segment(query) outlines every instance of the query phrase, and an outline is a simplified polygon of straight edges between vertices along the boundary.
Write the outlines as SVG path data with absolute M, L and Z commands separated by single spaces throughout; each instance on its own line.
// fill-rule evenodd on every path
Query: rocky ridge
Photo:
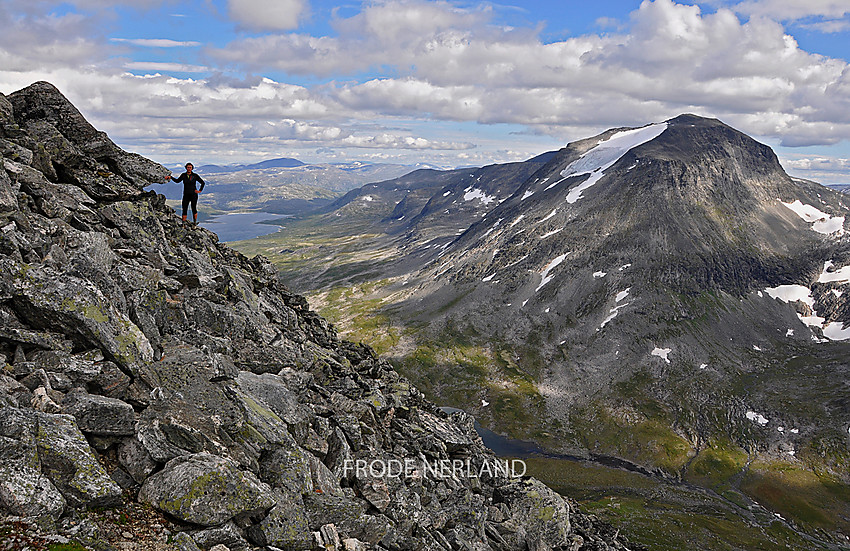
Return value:
M 116 541 L 80 516 L 87 510 L 143 508 L 157 512 L 165 525 L 158 543 L 192 551 L 199 548 L 367 549 L 623 549 L 615 531 L 578 512 L 571 503 L 537 481 L 489 468 L 500 465 L 476 436 L 470 416 L 444 413 L 367 347 L 340 340 L 332 327 L 278 281 L 276 271 L 262 256 L 249 259 L 217 242 L 213 232 L 182 225 L 162 196 L 142 189 L 167 174 L 165 167 L 121 149 L 99 132 L 49 83 L 40 82 L 0 99 L 0 271 L 0 364 L 5 366 L 0 380 L 0 504 L 5 527 L 30 526 L 42 541 L 75 541 L 95 549 L 141 549 L 145 543 L 126 531 Z M 472 476 L 440 476 L 428 466 L 464 464 Z M 381 465 L 412 465 L 401 477 L 376 467 Z

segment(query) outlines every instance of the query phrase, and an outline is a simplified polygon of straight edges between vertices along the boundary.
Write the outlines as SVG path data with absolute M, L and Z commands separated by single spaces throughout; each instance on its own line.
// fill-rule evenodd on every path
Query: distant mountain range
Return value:
M 242 170 L 250 170 L 272 168 L 292 168 L 302 166 L 306 164 L 294 158 L 277 158 L 262 161 L 250 164 L 220 165 L 211 164 L 198 167 L 198 172 L 217 173 L 236 172 Z
M 208 185 L 204 192 L 203 204 L 216 210 L 228 212 L 250 210 L 257 210 L 280 214 L 302 214 L 314 211 L 329 204 L 342 193 L 369 183 L 392 179 L 421 168 L 417 166 L 383 163 L 369 163 L 357 161 L 345 163 L 307 164 L 292 158 L 278 158 L 245 165 L 202 165 L 195 171 L 202 176 Z M 179 200 L 183 190 L 179 185 L 166 186 L 161 190 L 169 199 Z M 183 167 L 174 167 L 175 174 L 182 172 Z
M 285 277 L 346 330 L 395 356 L 396 365 L 434 400 L 469 411 L 492 428 L 563 453 L 612 458 L 638 469 L 714 489 L 741 503 L 753 499 L 807 526 L 850 531 L 848 427 L 850 420 L 850 214 L 846 194 L 786 174 L 771 149 L 717 120 L 686 115 L 638 128 L 615 128 L 524 163 L 440 172 L 422 171 L 348 192 L 307 221 L 284 232 L 249 249 L 273 256 Z M 815 523 L 800 508 L 818 514 Z

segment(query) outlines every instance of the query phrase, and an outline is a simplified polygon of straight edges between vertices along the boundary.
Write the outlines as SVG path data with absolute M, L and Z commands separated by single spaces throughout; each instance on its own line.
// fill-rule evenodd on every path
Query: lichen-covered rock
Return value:
M 35 440 L 42 471 L 60 491 L 70 506 L 77 507 L 108 507 L 120 504 L 122 497 L 121 489 L 109 476 L 96 458 L 93 451 L 71 416 L 36 413 L 37 429 Z
M 61 404 L 64 412 L 75 417 L 78 427 L 85 433 L 102 436 L 130 436 L 135 434 L 135 414 L 132 406 L 118 399 L 89 394 L 81 389 L 75 389 L 68 393 Z
M 386 517 L 382 515 L 365 515 L 369 505 L 363 501 L 342 496 L 335 496 L 324 494 L 314 494 L 303 497 L 306 512 L 311 530 L 319 530 L 324 524 L 334 524 L 342 535 L 356 538 L 362 541 L 374 544 L 380 541 L 393 529 L 392 522 Z
M 33 270 L 28 265 L 16 263 L 7 259 L 0 259 L 0 267 L 10 278 L 16 312 L 37 327 L 73 332 L 73 336 L 87 345 L 99 348 L 109 355 L 120 366 L 130 372 L 137 372 L 143 364 L 153 359 L 153 351 L 148 340 L 135 324 L 115 308 L 96 287 L 86 280 L 45 270 Z
M 139 492 L 139 499 L 179 519 L 196 524 L 207 526 L 218 525 L 236 517 L 262 516 L 275 504 L 270 487 L 259 480 L 251 473 L 240 470 L 236 462 L 204 452 L 176 458 L 168 462 L 162 471 L 148 477 Z
M 124 439 L 118 450 L 118 461 L 136 483 L 140 484 L 156 469 L 157 464 L 136 437 Z
M 294 495 L 276 492 L 275 499 L 277 503 L 261 522 L 249 528 L 248 535 L 251 541 L 257 545 L 285 549 L 309 549 L 311 541 L 311 531 L 304 510 L 300 495 Z
M 524 530 L 506 534 L 505 539 L 515 547 L 526 545 L 530 548 L 556 548 L 567 545 L 570 531 L 570 520 L 569 507 L 562 497 L 534 478 L 513 481 L 498 488 L 494 497 L 494 501 L 507 504 L 510 516 L 503 524 L 521 527 Z
M 217 549 L 221 551 L 227 550 L 232 551 L 242 551 L 248 548 L 250 544 L 244 539 L 243 532 L 233 521 L 229 521 L 219 526 L 215 526 L 198 530 L 191 531 L 192 539 L 203 549 L 208 549 L 211 551 Z
M 18 206 L 17 198 L 13 190 L 11 181 L 5 171 L 6 170 L 0 170 L 0 212 L 5 212 L 17 210 Z M 2 163 L 2 158 L 0 158 L 0 163 Z
M 0 509 L 11 515 L 31 517 L 46 517 L 58 518 L 65 510 L 65 500 L 62 495 L 46 476 L 41 473 L 35 443 L 0 435 Z
M 55 415 L 19 408 L 1 408 L 0 413 L 0 436 L 4 437 L 3 444 L 4 467 L 0 476 L 4 489 L 3 501 L 9 509 L 37 511 L 54 517 L 62 511 L 66 503 L 73 507 L 97 507 L 117 505 L 121 500 L 121 490 L 111 479 L 97 460 L 91 448 L 75 424 L 73 417 L 66 415 Z

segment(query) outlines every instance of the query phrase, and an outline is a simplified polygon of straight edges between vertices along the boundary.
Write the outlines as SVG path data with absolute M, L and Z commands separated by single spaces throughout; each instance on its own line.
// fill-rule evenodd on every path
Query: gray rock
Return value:
M 493 501 L 503 502 L 508 506 L 510 518 L 506 522 L 524 528 L 524 536 L 517 531 L 504 537 L 515 547 L 520 547 L 524 544 L 538 549 L 555 548 L 567 546 L 570 532 L 570 520 L 569 507 L 562 497 L 535 479 L 513 480 L 497 489 Z
M 35 409 L 47 413 L 62 413 L 62 408 L 54 401 L 50 397 L 47 390 L 43 387 L 38 387 L 33 392 L 33 398 L 30 405 Z
M 342 489 L 340 485 L 340 480 L 327 466 L 314 456 L 311 453 L 308 457 L 313 488 L 316 493 L 325 495 L 342 496 Z
M 311 494 L 303 497 L 304 502 L 311 530 L 319 530 L 323 525 L 334 524 L 341 535 L 355 538 L 371 544 L 377 543 L 389 533 L 392 527 L 392 522 L 382 515 L 366 515 L 367 506 L 363 501 L 355 499 L 324 494 Z
M 139 500 L 150 504 L 160 510 L 184 521 L 207 526 L 219 525 L 238 516 L 262 515 L 275 504 L 270 487 L 257 479 L 252 473 L 241 471 L 233 461 L 207 453 L 199 453 L 176 458 L 168 462 L 162 471 L 148 477 L 139 492 Z
M 8 212 L 18 210 L 19 206 L 18 205 L 17 196 L 13 190 L 12 183 L 5 171 L 5 170 L 0 169 L 0 212 Z
M 173 544 L 177 547 L 178 551 L 202 551 L 201 549 L 190 535 L 186 532 L 179 532 L 173 536 Z
M 28 517 L 47 517 L 57 518 L 64 512 L 66 502 L 61 493 L 40 470 L 37 450 L 34 443 L 15 439 L 0 435 L 0 508 L 9 514 Z
M 85 433 L 103 436 L 126 436 L 135 434 L 135 414 L 132 406 L 118 399 L 89 394 L 80 389 L 75 389 L 67 394 L 61 404 L 64 412 L 75 417 L 79 428 Z
M 248 529 L 248 535 L 250 540 L 258 546 L 270 546 L 282 549 L 306 549 L 310 547 L 311 539 L 311 532 L 301 500 L 300 495 L 288 495 L 278 491 L 275 496 L 277 503 L 262 521 Z
M 37 326 L 54 328 L 60 331 L 71 330 L 77 339 L 101 349 L 118 364 L 130 372 L 138 372 L 141 366 L 153 359 L 153 351 L 148 340 L 133 322 L 113 307 L 102 293 L 88 281 L 70 276 L 59 277 L 48 270 L 29 270 L 13 261 L 0 258 L 0 266 L 10 277 L 15 294 L 13 301 L 17 313 Z
M 112 480 L 98 461 L 85 438 L 76 425 L 74 418 L 68 415 L 55 415 L 36 413 L 38 425 L 36 443 L 42 471 L 57 487 L 70 505 L 76 507 L 110 507 L 121 503 L 122 493 L 120 487 Z
M 118 450 L 118 461 L 135 481 L 140 484 L 155 470 L 157 464 L 137 438 L 133 437 L 124 440 Z
M 13 378 L 4 374 L 0 374 L 0 407 L 12 406 L 17 407 L 23 407 L 31 403 L 32 399 L 32 395 L 28 389 Z
M 260 462 L 260 479 L 274 487 L 279 488 L 286 493 L 295 495 L 312 493 L 314 488 L 312 479 L 310 454 L 300 448 L 288 449 L 284 447 L 279 447 L 263 457 Z
M 27 480 L 27 487 L 15 495 L 10 489 L 6 502 L 39 503 L 40 496 L 55 497 L 50 486 L 39 477 L 47 478 L 71 507 L 97 507 L 117 505 L 121 500 L 121 490 L 110 478 L 95 457 L 94 453 L 70 416 L 41 413 L 33 410 L 21 410 L 13 408 L 2 408 L 0 412 L 0 435 L 19 443 L 6 442 L 15 455 L 9 465 L 17 465 L 21 480 Z M 10 476 L 11 471 L 7 471 L 5 476 Z
M 234 551 L 243 550 L 250 546 L 243 536 L 242 530 L 231 520 L 221 525 L 191 532 L 192 538 L 201 548 L 211 550 L 217 548 L 222 548 Z

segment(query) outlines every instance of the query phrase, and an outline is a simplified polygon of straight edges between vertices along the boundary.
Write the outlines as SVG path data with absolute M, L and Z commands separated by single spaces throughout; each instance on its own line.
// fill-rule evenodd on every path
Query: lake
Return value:
M 245 240 L 277 232 L 282 228 L 275 224 L 267 224 L 261 223 L 272 220 L 278 220 L 291 217 L 290 215 L 285 215 L 261 212 L 246 212 L 244 213 L 231 213 L 223 215 L 213 216 L 199 224 L 205 228 L 216 233 L 221 242 L 228 242 Z

